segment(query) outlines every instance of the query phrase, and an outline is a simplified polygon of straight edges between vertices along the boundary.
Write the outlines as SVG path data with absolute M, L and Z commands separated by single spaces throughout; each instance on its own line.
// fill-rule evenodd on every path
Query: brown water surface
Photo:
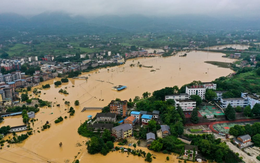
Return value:
M 52 107 L 43 107 L 36 115 L 37 120 L 33 126 L 34 134 L 21 144 L 11 144 L 9 148 L 5 145 L 0 152 L 0 162 L 9 162 L 28 163 L 45 162 L 49 161 L 59 163 L 72 162 L 77 154 L 81 161 L 93 163 L 120 161 L 121 162 L 144 162 L 144 159 L 136 156 L 129 156 L 116 152 L 110 153 L 106 156 L 99 155 L 91 155 L 87 153 L 85 143 L 88 139 L 81 136 L 77 133 L 78 126 L 85 121 L 88 115 L 94 115 L 101 110 L 89 110 L 82 112 L 83 107 L 102 107 L 107 105 L 112 99 L 119 98 L 123 100 L 127 100 L 136 96 L 142 96 L 142 93 L 147 91 L 152 93 L 154 91 L 162 88 L 176 85 L 181 86 L 195 80 L 200 80 L 204 82 L 211 81 L 221 76 L 225 76 L 233 72 L 232 70 L 218 67 L 213 65 L 204 63 L 204 61 L 213 61 L 232 62 L 233 60 L 226 58 L 222 58 L 223 53 L 210 53 L 197 51 L 193 51 L 188 53 L 187 57 L 179 57 L 179 54 L 173 57 L 161 58 L 142 58 L 129 60 L 123 65 L 107 69 L 107 68 L 82 74 L 82 76 L 88 76 L 88 80 L 78 79 L 70 79 L 68 83 L 62 85 L 56 88 L 53 84 L 58 78 L 41 83 L 44 84 L 51 84 L 51 88 L 41 90 L 40 98 L 44 100 L 52 101 Z M 16 117 L 6 118 L 2 125 L 16 125 L 23 124 L 19 122 L 20 115 Z M 76 112 L 74 116 L 70 117 L 66 110 L 70 108 L 63 103 L 66 99 L 75 108 Z M 152 162 L 164 162 L 168 154 L 156 153 L 156 159 Z M 120 92 L 111 89 L 112 87 L 119 84 L 126 85 L 128 88 Z M 51 128 L 41 132 L 41 127 L 47 120 L 51 123 Z M 69 117 L 62 122 L 56 125 L 54 122 L 60 116 Z M 58 93 L 59 89 L 66 89 L 69 94 L 66 95 Z M 153 66 L 153 68 L 139 68 L 137 65 L 138 62 L 143 65 L 148 66 Z M 75 99 L 80 101 L 80 106 L 75 107 L 74 103 Z M 175 156 L 170 156 L 171 162 L 177 162 Z M 61 148 L 58 146 L 61 141 L 63 144 Z M 130 67 L 130 64 L 135 64 L 135 67 Z M 60 107 L 56 107 L 56 104 L 60 104 Z M 40 84 L 37 88 L 41 88 Z

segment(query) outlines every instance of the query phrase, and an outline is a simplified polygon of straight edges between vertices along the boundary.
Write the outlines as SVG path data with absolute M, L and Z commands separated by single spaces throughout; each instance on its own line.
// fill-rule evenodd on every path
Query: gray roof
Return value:
M 97 119 L 99 117 L 107 117 L 116 118 L 116 113 L 97 113 L 96 115 Z
M 175 96 L 188 96 L 188 94 L 186 93 L 180 93 L 178 94 L 167 95 L 164 97 Z
M 151 113 L 154 114 L 158 114 L 158 116 L 160 112 L 157 110 L 155 110 Z
M 161 125 L 161 128 L 162 132 L 167 131 L 170 133 L 170 127 L 167 125 Z
M 140 114 L 147 114 L 147 111 L 140 111 Z
M 247 134 L 248 135 L 244 135 L 237 137 L 240 138 L 244 141 L 251 139 L 251 136 Z
M 193 145 L 187 145 L 186 143 L 185 148 L 185 150 L 193 150 L 195 147 L 195 151 L 198 151 L 198 147 Z
M 224 101 L 228 101 L 237 100 L 246 100 L 242 98 L 223 98 Z
M 150 139 L 154 139 L 155 141 L 155 134 L 151 132 L 147 133 L 146 136 L 147 140 Z
M 91 126 L 91 127 L 96 128 L 105 128 L 106 129 L 111 130 L 113 126 L 113 124 L 104 124 L 100 123 L 96 123 L 92 125 Z
M 123 125 L 118 125 L 120 126 L 113 127 L 113 130 L 121 131 L 120 130 L 126 131 L 130 129 L 132 129 L 132 125 L 128 124 L 121 124 Z

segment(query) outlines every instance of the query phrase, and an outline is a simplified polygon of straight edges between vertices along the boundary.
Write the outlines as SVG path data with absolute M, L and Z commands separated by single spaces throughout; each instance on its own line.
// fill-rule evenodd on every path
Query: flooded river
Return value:
M 194 80 L 200 80 L 204 82 L 211 81 L 221 76 L 225 76 L 233 72 L 232 70 L 218 67 L 213 65 L 204 63 L 204 61 L 213 61 L 232 62 L 233 60 L 226 58 L 222 58 L 223 54 L 219 53 L 196 52 L 192 51 L 187 54 L 187 57 L 182 57 L 176 56 L 164 58 L 144 58 L 129 60 L 123 65 L 107 69 L 102 69 L 88 73 L 85 73 L 81 76 L 89 76 L 88 80 L 78 79 L 70 79 L 69 83 L 55 88 L 54 83 L 59 78 L 41 83 L 44 84 L 51 84 L 51 88 L 47 89 L 41 90 L 40 98 L 44 100 L 52 101 L 52 108 L 45 107 L 40 109 L 36 116 L 37 121 L 33 125 L 34 134 L 21 144 L 11 144 L 9 148 L 5 145 L 0 152 L 0 162 L 36 163 L 49 161 L 59 163 L 71 163 L 75 157 L 80 158 L 81 162 L 98 163 L 107 161 L 136 162 L 144 162 L 144 159 L 136 156 L 131 156 L 117 152 L 110 153 L 106 156 L 99 155 L 91 155 L 87 153 L 85 143 L 88 139 L 78 135 L 77 130 L 80 124 L 86 120 L 88 115 L 94 115 L 101 110 L 89 110 L 81 112 L 84 107 L 102 107 L 107 105 L 112 99 L 119 98 L 123 100 L 128 100 L 137 96 L 142 96 L 142 93 L 147 91 L 152 93 L 154 91 L 169 86 L 171 87 L 175 85 L 181 86 Z M 20 118 L 22 122 L 21 116 L 4 118 L 4 125 L 21 125 Z M 71 106 L 75 108 L 76 112 L 73 117 L 69 117 L 67 111 L 69 107 L 64 104 L 65 101 L 70 101 Z M 155 153 L 157 158 L 152 162 L 162 162 L 166 160 L 167 154 Z M 111 89 L 112 87 L 119 84 L 126 85 L 128 88 L 120 92 Z M 41 132 L 41 127 L 47 120 L 51 123 L 51 128 Z M 53 122 L 60 116 L 68 116 L 63 122 L 56 124 Z M 141 65 L 150 66 L 154 68 L 141 68 L 137 66 L 138 61 Z M 66 89 L 69 94 L 65 95 L 58 92 L 61 89 Z M 171 155 L 170 162 L 177 162 L 175 156 Z M 80 105 L 76 107 L 74 105 L 74 100 L 79 100 Z M 59 147 L 59 142 L 63 142 L 63 147 Z M 135 67 L 130 67 L 130 64 L 135 64 Z M 56 104 L 60 104 L 60 107 L 56 107 Z
M 233 48 L 239 50 L 244 50 L 249 48 L 249 45 L 235 44 L 231 44 L 229 45 L 224 45 L 216 46 L 208 47 L 210 48 L 209 49 L 214 50 L 221 50 L 225 48 Z M 206 49 L 208 49 L 209 48 L 205 48 Z

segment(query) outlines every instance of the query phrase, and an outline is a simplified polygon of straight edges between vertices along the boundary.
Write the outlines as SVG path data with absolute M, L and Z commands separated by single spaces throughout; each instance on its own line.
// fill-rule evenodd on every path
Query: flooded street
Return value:
M 77 133 L 78 126 L 85 121 L 88 115 L 94 115 L 101 110 L 89 110 L 81 112 L 84 107 L 104 107 L 112 100 L 116 98 L 127 100 L 136 96 L 142 96 L 142 93 L 147 91 L 152 93 L 155 90 L 161 89 L 165 87 L 171 87 L 175 85 L 180 86 L 196 80 L 200 80 L 204 82 L 209 82 L 221 76 L 225 76 L 233 72 L 232 70 L 218 67 L 213 65 L 204 63 L 204 61 L 211 61 L 232 62 L 233 60 L 226 58 L 222 58 L 223 53 L 191 52 L 187 53 L 187 57 L 180 57 L 177 55 L 172 57 L 162 58 L 155 57 L 153 58 L 143 58 L 128 60 L 125 65 L 93 71 L 81 75 L 89 78 L 87 80 L 79 79 L 70 79 L 69 83 L 61 84 L 63 85 L 55 88 L 54 83 L 58 78 L 41 83 L 44 84 L 50 84 L 51 88 L 41 90 L 40 98 L 48 101 L 52 101 L 52 107 L 43 107 L 36 115 L 37 120 L 34 124 L 33 129 L 33 135 L 20 144 L 11 144 L 9 149 L 6 144 L 0 152 L 0 163 L 10 162 L 29 163 L 45 162 L 49 161 L 59 163 L 71 163 L 77 155 L 81 162 L 98 163 L 107 161 L 111 162 L 115 160 L 123 162 L 144 162 L 144 158 L 139 157 L 120 153 L 118 152 L 109 153 L 106 157 L 99 154 L 95 155 L 91 155 L 87 153 L 85 143 L 88 140 Z M 22 125 L 22 118 L 19 116 L 15 117 L 7 117 L 1 124 L 13 126 L 13 124 L 18 125 Z M 64 104 L 65 101 L 70 101 L 70 105 L 77 111 L 71 118 L 67 112 L 69 107 Z M 156 158 L 153 162 L 165 162 L 167 154 L 157 153 Z M 119 84 L 127 86 L 128 88 L 120 92 L 112 90 L 112 87 Z M 41 131 L 41 127 L 46 121 L 50 122 L 52 128 Z M 63 122 L 56 124 L 53 122 L 60 116 L 67 116 L 68 118 L 63 120 Z M 61 89 L 65 89 L 69 94 L 65 95 L 58 92 Z M 137 67 L 138 62 L 144 66 L 153 66 L 153 68 Z M 74 100 L 79 100 L 80 105 L 76 107 L 74 105 Z M 171 163 L 176 156 L 170 156 Z M 135 64 L 135 67 L 130 67 L 130 64 Z M 59 147 L 60 141 L 64 146 Z M 55 106 L 60 103 L 60 107 Z M 41 88 L 40 84 L 37 88 Z

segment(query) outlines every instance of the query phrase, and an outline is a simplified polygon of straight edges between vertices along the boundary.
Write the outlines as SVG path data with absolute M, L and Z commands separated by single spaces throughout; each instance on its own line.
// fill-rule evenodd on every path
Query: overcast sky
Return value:
M 222 16 L 224 15 L 233 16 L 256 16 L 260 15 L 260 0 L 0 0 L 0 13 L 16 13 L 24 15 L 32 15 L 39 14 L 43 12 L 63 11 L 75 15 L 97 16 L 109 14 L 110 15 L 123 15 L 136 14 L 149 15 L 156 16 L 154 15 L 163 16 L 171 15 L 190 14 L 200 14 L 217 16 L 218 14 Z

